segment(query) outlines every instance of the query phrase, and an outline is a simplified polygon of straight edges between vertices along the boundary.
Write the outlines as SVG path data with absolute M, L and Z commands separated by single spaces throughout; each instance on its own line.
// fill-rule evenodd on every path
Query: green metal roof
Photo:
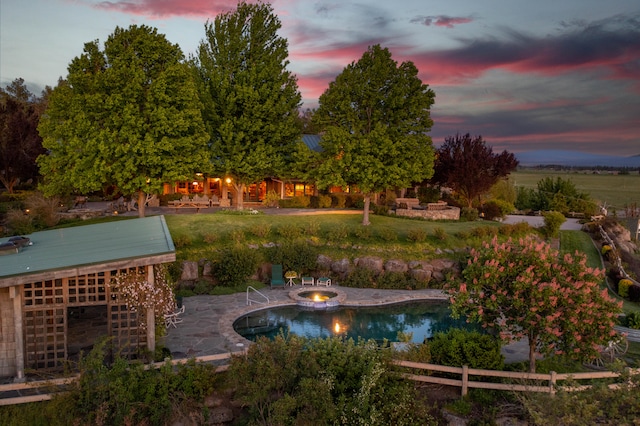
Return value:
M 92 265 L 111 263 L 124 260 L 145 258 L 168 254 L 172 254 L 175 260 L 175 248 L 163 216 L 153 216 L 151 217 L 119 221 L 38 232 L 26 236 L 31 239 L 32 245 L 22 248 L 19 253 L 0 256 L 0 288 L 4 278 L 43 273 L 47 271 L 63 270 Z M 0 239 L 0 243 L 9 239 Z

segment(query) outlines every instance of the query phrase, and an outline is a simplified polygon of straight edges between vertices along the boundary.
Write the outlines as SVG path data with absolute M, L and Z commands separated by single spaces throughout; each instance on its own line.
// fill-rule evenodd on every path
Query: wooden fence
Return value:
M 554 394 L 558 388 L 567 391 L 573 391 L 584 390 L 590 387 L 589 385 L 577 386 L 558 386 L 557 382 L 571 380 L 575 381 L 593 379 L 618 378 L 622 374 L 609 371 L 594 372 L 562 373 L 551 372 L 548 374 L 476 369 L 466 367 L 454 367 L 431 364 L 396 360 L 394 364 L 401 367 L 427 371 L 440 372 L 461 375 L 459 379 L 404 373 L 405 378 L 419 382 L 439 384 L 460 387 L 462 396 L 467 394 L 469 388 L 476 388 L 511 391 L 542 392 Z M 469 376 L 507 378 L 511 383 L 482 382 L 469 380 Z M 628 369 L 630 375 L 640 374 L 640 369 Z M 608 386 L 614 388 L 620 384 L 613 384 Z M 523 383 L 527 381 L 539 383 Z M 543 386 L 540 382 L 547 382 Z
M 621 377 L 621 373 L 607 371 L 559 374 L 554 372 L 547 374 L 476 369 L 465 367 L 453 367 L 434 364 L 395 360 L 393 364 L 399 367 L 417 370 L 455 374 L 460 375 L 460 379 L 433 376 L 408 373 L 402 373 L 406 379 L 418 382 L 439 384 L 460 387 L 462 396 L 467 394 L 469 388 L 477 388 L 510 391 L 543 392 L 554 394 L 558 388 L 568 391 L 575 391 L 587 389 L 589 385 L 557 387 L 558 381 L 615 378 Z M 79 379 L 79 375 L 64 378 L 41 381 L 0 385 L 0 406 L 43 401 L 50 400 L 55 393 L 52 389 L 60 388 L 73 383 Z M 234 355 L 246 354 L 246 350 L 237 352 L 197 357 L 194 361 L 202 363 L 227 361 Z M 503 378 L 510 379 L 511 383 L 482 382 L 468 379 L 470 376 Z M 38 393 L 31 395 L 2 398 L 1 395 L 6 392 L 34 391 Z M 187 364 L 191 359 L 170 360 L 171 365 Z M 145 369 L 160 368 L 166 362 L 159 362 L 146 365 Z M 221 372 L 228 369 L 228 363 L 217 367 L 216 372 Z M 628 369 L 630 375 L 640 374 L 640 369 Z M 546 384 L 526 384 L 525 381 L 546 382 Z M 612 384 L 608 386 L 617 388 L 618 384 Z M 40 393 L 39 389 L 48 393 Z

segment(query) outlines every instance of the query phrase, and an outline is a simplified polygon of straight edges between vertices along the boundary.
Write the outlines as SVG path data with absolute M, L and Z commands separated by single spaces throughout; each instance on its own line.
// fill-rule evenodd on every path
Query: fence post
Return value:
M 468 391 L 468 366 L 463 364 L 462 369 L 462 387 L 461 392 L 463 397 L 467 395 Z
M 556 386 L 557 379 L 556 374 L 558 374 L 554 371 L 551 371 L 550 374 L 550 378 L 549 385 L 550 389 L 549 391 L 551 396 L 555 395 L 556 391 L 555 384 Z

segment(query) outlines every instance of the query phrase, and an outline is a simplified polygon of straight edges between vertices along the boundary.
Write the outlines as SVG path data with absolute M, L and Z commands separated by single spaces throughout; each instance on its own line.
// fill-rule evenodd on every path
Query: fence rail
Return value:
M 557 381 L 615 378 L 621 377 L 621 373 L 608 371 L 594 372 L 562 373 L 550 372 L 549 374 L 488 370 L 468 368 L 467 366 L 459 367 L 442 366 L 442 365 L 397 360 L 393 362 L 396 366 L 420 370 L 458 374 L 462 377 L 455 379 L 408 373 L 404 373 L 403 377 L 413 381 L 446 385 L 460 387 L 462 396 L 467 394 L 469 388 L 477 388 L 497 390 L 533 392 L 542 392 L 554 394 L 558 388 L 568 391 L 586 390 L 590 385 L 557 387 Z M 501 383 L 474 381 L 469 380 L 469 376 L 508 378 L 512 379 L 514 383 Z M 548 382 L 547 385 L 531 384 L 524 384 L 523 381 L 537 381 Z M 640 374 L 640 369 L 628 369 L 630 375 Z M 613 384 L 609 387 L 616 387 L 620 384 Z

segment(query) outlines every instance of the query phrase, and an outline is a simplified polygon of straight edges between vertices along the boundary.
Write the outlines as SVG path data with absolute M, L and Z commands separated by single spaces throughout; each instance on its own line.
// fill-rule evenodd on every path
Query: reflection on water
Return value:
M 281 332 L 312 338 L 324 338 L 337 335 L 355 339 L 360 338 L 368 339 L 398 341 L 398 332 L 411 333 L 413 343 L 421 343 L 426 339 L 431 337 L 437 332 L 446 331 L 450 328 L 470 328 L 464 319 L 455 320 L 451 318 L 448 304 L 440 302 L 427 302 L 423 301 L 376 307 L 362 307 L 358 308 L 340 307 L 327 310 L 310 310 L 295 306 L 274 308 L 252 313 L 242 317 L 234 323 L 234 330 L 249 340 L 255 340 L 262 335 L 272 339 Z

